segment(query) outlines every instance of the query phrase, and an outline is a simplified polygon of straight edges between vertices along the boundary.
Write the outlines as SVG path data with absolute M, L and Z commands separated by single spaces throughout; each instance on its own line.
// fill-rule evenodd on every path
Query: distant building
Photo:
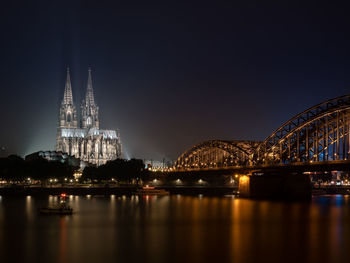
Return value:
M 119 131 L 113 130 L 103 130 L 99 128 L 99 108 L 95 102 L 92 84 L 91 70 L 88 71 L 88 80 L 86 94 L 85 98 L 82 102 L 81 107 L 80 124 L 79 126 L 77 110 L 73 100 L 69 69 L 67 71 L 67 77 L 63 99 L 60 107 L 58 129 L 56 143 L 56 151 L 66 153 L 90 164 L 101 165 L 106 163 L 107 161 L 121 158 L 122 150 Z
M 25 160 L 27 161 L 31 161 L 41 159 L 41 158 L 45 159 L 49 161 L 58 161 L 64 163 L 66 163 L 73 166 L 79 166 L 82 164 L 81 163 L 80 159 L 73 156 L 71 156 L 66 153 L 59 152 L 53 151 L 39 151 L 25 156 Z
M 148 160 L 144 160 L 145 168 L 149 168 L 148 169 L 152 168 L 154 170 L 163 170 L 168 168 L 173 165 L 172 164 L 171 161 L 167 161 L 163 160 L 164 161 Z

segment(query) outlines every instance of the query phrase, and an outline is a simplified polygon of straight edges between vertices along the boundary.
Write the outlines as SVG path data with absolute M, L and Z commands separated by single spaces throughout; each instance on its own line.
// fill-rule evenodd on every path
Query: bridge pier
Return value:
M 307 200 L 311 199 L 312 194 L 311 181 L 309 175 L 286 173 L 275 173 L 271 174 L 244 176 L 241 177 L 239 183 L 239 195 L 242 197 L 257 199 L 264 199 L 297 200 Z

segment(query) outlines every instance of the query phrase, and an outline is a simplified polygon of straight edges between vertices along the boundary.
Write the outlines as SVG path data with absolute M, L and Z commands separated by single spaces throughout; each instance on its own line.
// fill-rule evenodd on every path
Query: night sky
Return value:
M 317 1 L 220 1 L 132 1 L 46 1 L 3 1 L 0 11 L 1 40 L 0 45 L 0 83 L 1 87 L 0 108 L 1 120 L 0 145 L 6 147 L 8 153 L 15 153 L 23 156 L 34 151 L 54 149 L 58 119 L 58 108 L 63 95 L 66 67 L 70 66 L 74 99 L 78 108 L 85 93 L 88 67 L 92 68 L 95 97 L 100 109 L 101 129 L 120 129 L 125 156 L 150 159 L 174 159 L 190 146 L 206 139 L 237 139 L 262 140 L 287 120 L 303 110 L 327 99 L 350 93 L 350 61 L 349 12 L 348 7 L 334 1 L 328 3 Z

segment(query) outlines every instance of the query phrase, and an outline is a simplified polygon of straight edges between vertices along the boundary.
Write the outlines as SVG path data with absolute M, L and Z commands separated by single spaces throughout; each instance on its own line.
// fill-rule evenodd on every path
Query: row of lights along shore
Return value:
M 79 179 L 77 178 L 71 179 L 65 178 L 63 179 L 64 183 L 74 183 L 79 182 Z M 56 178 L 50 178 L 49 177 L 48 182 L 52 184 L 59 183 L 60 183 L 60 180 Z M 26 177 L 26 182 L 30 184 L 35 182 L 38 181 L 29 177 L 27 179 Z M 114 179 L 116 178 L 111 178 L 109 181 L 113 183 L 118 183 L 118 180 Z M 158 181 L 162 181 L 161 180 L 156 178 L 152 180 L 153 183 L 157 183 Z M 179 178 L 175 180 L 175 183 L 182 183 L 182 180 Z M 199 178 L 198 183 L 202 183 L 206 182 L 202 179 L 200 179 Z M 231 176 L 230 182 L 233 183 L 236 181 Z M 0 181 L 0 184 L 4 184 L 8 182 L 7 181 Z M 241 176 L 237 174 L 236 174 L 234 176 L 236 179 Z

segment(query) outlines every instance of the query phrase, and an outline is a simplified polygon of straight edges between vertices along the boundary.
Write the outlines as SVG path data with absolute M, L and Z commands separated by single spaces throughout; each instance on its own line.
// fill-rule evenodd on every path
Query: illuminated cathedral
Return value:
M 82 102 L 80 110 L 80 123 L 78 120 L 78 116 L 77 109 L 73 100 L 72 90 L 69 69 L 67 69 L 67 76 L 63 99 L 60 106 L 59 113 L 59 119 L 56 146 L 56 151 L 66 153 L 71 156 L 74 156 L 78 158 L 84 163 L 90 163 L 98 166 L 106 163 L 107 161 L 121 158 L 122 151 L 119 131 L 115 130 L 103 130 L 99 128 L 99 108 L 95 102 L 92 84 L 91 70 L 89 68 L 88 75 L 87 88 L 85 98 Z

